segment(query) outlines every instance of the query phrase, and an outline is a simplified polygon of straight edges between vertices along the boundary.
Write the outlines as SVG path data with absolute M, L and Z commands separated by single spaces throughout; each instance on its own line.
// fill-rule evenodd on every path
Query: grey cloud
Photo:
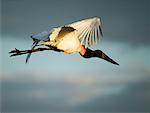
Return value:
M 39 82 L 35 80 L 27 78 L 25 79 L 21 77 L 22 78 L 14 79 L 15 80 L 9 79 L 4 79 L 2 82 L 2 111 L 5 112 L 32 112 L 53 111 L 62 111 L 64 107 L 65 109 L 63 90 L 65 86 L 62 83 L 60 86 L 60 83 L 56 81 L 53 82 L 52 80 L 45 82 Z M 31 76 L 32 78 L 32 75 L 25 75 L 27 76 Z M 18 77 L 23 75 L 17 75 Z
M 148 106 L 150 101 L 150 95 L 149 97 L 150 92 L 149 88 L 150 78 L 148 68 L 137 67 L 137 71 L 131 66 L 128 67 L 133 71 L 130 71 L 126 68 L 118 69 L 121 71 L 110 71 L 100 72 L 92 73 L 94 72 L 84 73 L 78 73 L 74 74 L 72 73 L 68 74 L 63 73 L 62 75 L 55 75 L 45 74 L 38 72 L 38 74 L 29 73 L 10 75 L 3 75 L 1 79 L 2 79 L 2 111 L 6 112 L 66 112 L 108 112 L 145 112 L 150 111 Z
M 126 90 L 118 94 L 102 96 L 103 97 L 98 97 L 90 101 L 83 104 L 80 104 L 76 109 L 81 112 L 100 112 L 98 111 L 105 112 L 150 112 L 149 104 L 150 102 L 150 98 L 149 93 L 150 95 L 149 84 L 150 86 L 149 82 L 138 82 L 136 83 L 128 84 Z
M 60 0 L 62 1 L 54 0 L 35 0 L 37 1 L 31 0 L 32 1 L 26 0 L 2 0 L 2 35 L 13 35 L 20 38 L 25 38 L 29 37 L 32 33 L 36 33 L 47 29 L 75 21 L 93 16 L 101 16 L 103 24 L 103 28 L 105 40 L 127 42 L 136 45 L 144 45 L 150 43 L 150 24 L 149 19 L 150 21 L 150 16 L 149 12 L 150 8 L 149 6 L 150 2 L 149 0 L 125 0 L 127 1 L 119 0 L 110 1 L 106 0 L 74 0 Z

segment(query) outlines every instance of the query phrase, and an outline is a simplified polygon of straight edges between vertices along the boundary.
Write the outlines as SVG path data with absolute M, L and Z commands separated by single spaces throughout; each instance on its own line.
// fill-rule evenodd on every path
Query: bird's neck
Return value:
M 85 55 L 87 49 L 86 49 L 84 45 L 81 45 L 80 53 L 82 56 Z

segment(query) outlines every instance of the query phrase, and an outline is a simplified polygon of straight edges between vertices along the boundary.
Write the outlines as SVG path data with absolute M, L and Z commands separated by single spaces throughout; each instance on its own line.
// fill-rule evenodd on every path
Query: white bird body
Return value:
M 71 32 L 67 33 L 63 34 L 65 35 L 60 35 L 59 37 L 58 33 L 60 32 L 61 28 L 55 28 L 49 38 L 50 38 L 50 41 L 42 43 L 45 45 L 50 45 L 56 47 L 61 50 L 62 50 L 66 53 L 70 54 L 72 53 L 76 53 L 81 51 L 81 47 L 80 40 L 79 41 L 78 37 L 77 33 L 79 33 L 75 30 Z
M 81 50 L 81 45 L 79 40 L 76 34 L 76 31 L 72 32 L 68 34 L 65 36 L 64 37 L 61 41 L 59 41 L 58 45 L 57 43 L 57 48 L 64 51 L 64 52 L 69 54 L 74 53 L 80 52 Z

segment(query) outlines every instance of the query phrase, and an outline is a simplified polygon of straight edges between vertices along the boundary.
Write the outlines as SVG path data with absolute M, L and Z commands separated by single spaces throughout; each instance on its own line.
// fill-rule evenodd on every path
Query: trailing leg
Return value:
M 9 52 L 11 54 L 10 57 L 15 56 L 26 54 L 36 52 L 47 50 L 53 50 L 50 48 L 40 48 L 29 50 L 19 50 L 15 48 L 15 49 Z

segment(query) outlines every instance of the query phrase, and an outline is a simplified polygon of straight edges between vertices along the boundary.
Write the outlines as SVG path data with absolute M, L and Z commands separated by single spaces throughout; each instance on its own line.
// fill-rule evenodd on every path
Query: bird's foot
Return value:
M 15 48 L 15 49 L 9 52 L 10 55 L 11 53 L 10 57 L 15 56 L 16 56 L 28 53 L 29 50 L 22 50 L 22 51 Z

